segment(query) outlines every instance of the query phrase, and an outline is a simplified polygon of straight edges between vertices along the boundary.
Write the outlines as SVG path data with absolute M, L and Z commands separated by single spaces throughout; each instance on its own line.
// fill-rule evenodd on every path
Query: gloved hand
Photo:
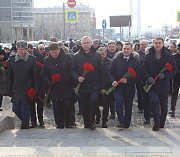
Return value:
M 148 80 L 148 82 L 154 85 L 155 83 L 154 79 L 151 77 L 149 77 Z
M 163 79 L 164 77 L 164 73 L 161 73 L 156 76 L 160 79 Z

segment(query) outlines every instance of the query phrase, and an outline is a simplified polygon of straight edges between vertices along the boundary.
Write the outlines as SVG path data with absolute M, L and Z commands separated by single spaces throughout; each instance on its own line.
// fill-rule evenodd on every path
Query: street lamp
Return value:
M 21 19 L 22 15 L 22 10 L 25 5 L 26 4 L 30 4 L 30 2 L 26 2 L 28 3 L 24 3 L 21 8 L 20 11 L 20 22 L 21 34 L 21 41 L 22 39 L 22 26 L 21 21 L 22 23 Z

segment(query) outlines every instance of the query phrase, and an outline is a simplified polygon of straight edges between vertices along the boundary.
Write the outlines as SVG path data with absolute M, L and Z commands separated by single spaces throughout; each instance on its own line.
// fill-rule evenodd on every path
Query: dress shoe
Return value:
M 82 113 L 80 112 L 78 112 L 77 115 L 82 115 Z
M 85 125 L 84 128 L 90 128 L 90 126 L 89 125 Z
M 75 127 L 76 127 L 76 123 L 74 122 L 70 122 L 70 126 Z
M 124 128 L 124 122 L 120 122 L 117 127 L 120 128 Z
M 171 114 L 171 118 L 175 118 L 175 114 Z
M 148 120 L 146 120 L 145 119 L 144 124 L 149 124 L 150 122 L 149 118 Z
M 3 111 L 2 107 L 1 109 L 0 107 L 0 111 Z
M 96 128 L 95 124 L 93 122 L 90 127 L 91 130 L 95 130 Z
M 143 109 L 139 109 L 138 113 L 143 113 Z
M 160 127 L 159 124 L 154 124 L 152 130 L 154 131 L 158 131 Z
M 96 118 L 95 123 L 98 124 L 100 123 L 100 118 Z
M 29 127 L 25 127 L 24 125 L 21 125 L 21 129 L 29 129 Z
M 31 123 L 33 124 L 29 127 L 31 128 L 35 128 L 37 125 L 35 123 Z
M 55 128 L 60 129 L 64 129 L 64 126 L 58 126 Z
M 44 126 L 45 125 L 44 121 L 39 121 L 40 126 Z
M 106 122 L 102 122 L 102 128 L 107 128 L 107 126 Z
M 169 114 L 175 114 L 175 111 L 171 110 L 170 112 L 169 110 Z
M 110 117 L 110 119 L 115 119 L 115 114 L 111 114 Z

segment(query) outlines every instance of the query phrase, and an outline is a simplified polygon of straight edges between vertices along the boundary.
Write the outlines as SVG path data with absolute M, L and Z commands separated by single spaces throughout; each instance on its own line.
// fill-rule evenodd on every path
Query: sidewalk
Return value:
M 13 156 L 18 155 L 26 155 L 30 156 L 41 155 L 101 155 L 146 155 L 153 156 L 151 155 L 162 156 L 176 156 L 180 155 L 180 108 L 179 104 L 180 100 L 179 98 L 177 104 L 176 118 L 172 118 L 168 115 L 166 122 L 165 129 L 161 129 L 157 132 L 152 131 L 152 118 L 151 120 L 151 124 L 147 125 L 142 124 L 144 121 L 143 114 L 137 113 L 137 103 L 134 101 L 132 120 L 130 128 L 128 129 L 121 130 L 116 127 L 118 123 L 117 119 L 108 121 L 108 128 L 102 129 L 101 124 L 97 125 L 97 129 L 93 131 L 83 128 L 83 123 L 82 116 L 76 116 L 76 121 L 77 127 L 70 129 L 56 129 L 53 116 L 53 112 L 51 108 L 44 107 L 44 115 L 45 127 L 41 127 L 39 126 L 34 129 L 24 130 L 19 129 L 21 124 L 18 119 L 11 110 L 12 106 L 10 102 L 9 97 L 5 97 L 3 101 L 3 106 L 4 111 L 0 113 L 0 115 L 7 115 L 15 118 L 15 130 L 7 130 L 1 133 L 0 134 L 0 156 L 4 156 L 9 155 Z M 77 111 L 77 104 L 76 106 L 76 113 Z

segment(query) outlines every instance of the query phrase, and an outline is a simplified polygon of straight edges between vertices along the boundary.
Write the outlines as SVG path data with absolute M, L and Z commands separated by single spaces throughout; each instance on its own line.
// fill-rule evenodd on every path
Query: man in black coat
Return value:
M 140 75 L 140 64 L 138 60 L 133 56 L 136 56 L 132 54 L 132 44 L 130 43 L 125 43 L 123 46 L 123 52 L 120 52 L 120 56 L 119 54 L 116 58 L 115 57 L 110 67 L 109 74 L 109 78 L 112 85 L 116 87 L 115 91 L 116 105 L 116 109 L 119 122 L 118 127 L 125 128 L 129 128 L 131 119 L 132 112 L 133 98 L 135 94 L 135 82 L 139 79 Z M 124 75 L 127 72 L 130 66 L 136 73 L 136 77 L 135 78 L 131 77 L 127 78 L 123 78 L 119 85 L 117 83 Z M 125 116 L 123 116 L 123 106 L 125 106 Z
M 22 122 L 21 129 L 28 129 L 29 127 L 29 122 L 31 111 L 31 106 L 32 100 L 31 102 L 30 98 L 27 93 L 30 88 L 34 88 L 37 92 L 37 86 L 38 82 L 37 77 L 37 69 L 36 58 L 28 53 L 27 50 L 27 42 L 23 41 L 18 41 L 16 45 L 17 47 L 17 51 L 16 55 L 12 56 L 10 56 L 10 58 L 8 62 L 8 73 L 7 92 L 8 96 L 12 96 L 12 101 L 13 105 L 12 109 L 18 117 Z
M 176 52 L 173 56 L 176 63 L 176 65 L 178 69 L 177 73 L 173 78 L 173 90 L 171 100 L 171 111 L 168 113 L 171 114 L 171 117 L 175 117 L 175 109 L 177 101 L 178 93 L 179 93 L 180 81 L 180 44 L 178 44 L 177 50 L 177 54 Z
M 143 93 L 144 95 L 143 91 L 144 93 L 143 88 L 143 78 L 141 74 L 140 80 L 136 83 L 136 84 L 138 99 L 138 109 L 139 109 L 138 113 L 143 113 L 144 106 L 142 106 L 146 104 L 143 104 Z M 140 50 L 137 51 L 137 53 L 138 53 L 140 57 L 140 60 L 141 68 L 144 62 L 145 54 L 145 50 L 148 46 L 147 41 L 143 40 L 140 42 Z
M 43 78 L 42 73 L 42 69 L 44 58 L 43 54 L 39 53 L 40 48 L 39 50 L 38 48 L 38 50 L 34 55 L 36 57 L 38 76 L 38 86 L 37 88 L 38 96 L 42 98 L 43 100 L 45 96 L 45 91 Z M 35 128 L 37 125 L 36 111 L 36 107 L 35 102 L 37 103 L 37 113 L 40 126 L 43 126 L 44 125 L 43 116 L 43 103 L 40 99 L 36 98 L 35 100 L 36 101 L 31 104 L 31 124 L 30 128 Z M 27 52 L 32 55 L 33 55 L 33 53 L 34 49 L 32 45 L 33 44 L 28 44 L 28 48 Z M 41 65 L 42 63 L 42 67 Z
M 70 111 L 72 103 L 71 100 L 73 96 L 73 89 L 70 71 L 72 63 L 72 58 L 69 54 L 65 53 L 63 49 L 59 47 L 58 43 L 54 42 L 52 43 L 51 43 L 49 47 L 50 53 L 44 60 L 43 70 L 43 74 L 46 87 L 51 89 L 49 97 L 50 100 L 52 100 L 54 113 L 55 122 L 57 126 L 57 128 L 59 128 L 63 129 L 64 127 L 68 128 L 70 127 L 69 122 L 70 124 Z M 52 85 L 52 76 L 56 74 L 60 74 L 60 81 L 55 82 L 53 86 Z
M 151 102 L 151 106 L 154 117 L 154 125 L 152 129 L 154 131 L 158 131 L 160 127 L 161 128 L 164 128 L 164 124 L 165 124 L 168 106 L 168 95 L 170 88 L 170 79 L 176 74 L 177 70 L 175 63 L 171 54 L 169 50 L 164 47 L 164 42 L 162 38 L 160 37 L 156 37 L 153 42 L 153 47 L 149 50 L 149 54 L 146 55 L 143 67 L 143 71 L 142 71 L 144 79 L 155 86 L 150 89 L 149 94 Z M 166 62 L 172 65 L 172 70 L 170 71 L 166 70 L 166 71 L 160 74 L 160 71 L 166 66 Z M 154 79 L 157 75 L 158 78 L 155 83 Z M 161 112 L 161 113 L 158 112 L 162 111 Z
M 73 78 L 77 83 L 81 82 L 81 86 L 79 90 L 80 98 L 81 103 L 82 101 L 82 113 L 84 121 L 85 127 L 86 128 L 91 128 L 91 130 L 94 130 L 95 128 L 94 120 L 98 105 L 98 96 L 101 90 L 102 94 L 105 90 L 104 83 L 104 74 L 102 62 L 101 54 L 95 50 L 93 46 L 92 45 L 92 41 L 90 37 L 88 36 L 84 36 L 81 41 L 81 45 L 82 45 L 81 49 L 74 55 L 72 69 L 71 74 Z M 84 76 L 86 77 L 82 77 L 84 71 L 83 66 L 85 63 L 89 63 L 93 65 L 94 69 L 93 71 L 89 72 Z

